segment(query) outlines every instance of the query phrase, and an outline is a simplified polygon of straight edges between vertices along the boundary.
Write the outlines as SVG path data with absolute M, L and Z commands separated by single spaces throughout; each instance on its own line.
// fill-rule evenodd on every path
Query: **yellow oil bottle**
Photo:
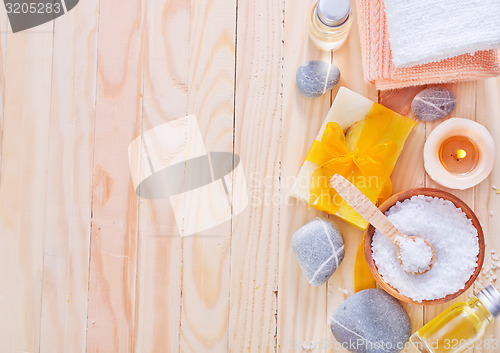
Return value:
M 493 286 L 489 285 L 475 296 L 465 303 L 458 303 L 452 306 L 436 317 L 411 336 L 411 342 L 416 349 L 423 353 L 459 353 L 464 351 L 480 339 L 484 334 L 486 328 L 500 312 L 500 293 Z

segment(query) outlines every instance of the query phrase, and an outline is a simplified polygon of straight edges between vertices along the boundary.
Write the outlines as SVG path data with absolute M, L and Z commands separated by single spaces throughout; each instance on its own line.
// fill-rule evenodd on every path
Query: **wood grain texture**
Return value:
M 414 97 L 422 88 L 417 86 L 404 89 L 385 91 L 379 92 L 379 103 L 380 103 L 400 114 L 417 120 L 417 124 L 407 139 L 403 150 L 398 160 L 396 167 L 391 176 L 393 195 L 415 187 L 422 187 L 425 183 L 425 174 L 423 159 L 423 149 L 425 141 L 425 124 L 418 121 L 411 111 L 411 103 Z M 420 305 L 402 302 L 402 303 L 409 314 L 412 322 L 412 329 L 414 331 L 423 325 L 423 315 L 424 307 Z
M 354 265 L 357 251 L 362 241 L 363 232 L 338 219 L 331 217 L 339 226 L 343 235 L 345 247 L 345 251 L 344 260 L 339 268 L 332 276 L 327 283 L 327 312 L 325 329 L 326 351 L 330 353 L 348 353 L 346 349 L 339 347 L 332 335 L 330 327 L 330 319 L 337 307 L 354 293 Z M 341 79 L 339 83 L 332 91 L 332 98 L 334 98 L 340 86 L 344 86 L 362 95 L 375 102 L 378 100 L 378 93 L 374 86 L 366 83 L 363 76 L 361 50 L 359 32 L 357 10 L 355 6 L 351 8 L 353 21 L 353 24 L 347 41 L 340 49 L 333 52 L 333 61 L 339 68 L 341 72 Z
M 315 99 L 306 98 L 299 93 L 296 84 L 296 70 L 304 61 L 315 60 L 331 61 L 330 53 L 319 50 L 308 38 L 308 15 L 314 5 L 313 1 L 294 1 L 284 1 L 284 30 L 282 82 L 283 86 L 280 159 L 281 176 L 275 175 L 270 186 L 265 187 L 260 179 L 250 181 L 250 190 L 261 196 L 265 191 L 269 194 L 278 192 L 280 196 L 279 211 L 279 233 L 272 236 L 279 237 L 279 267 L 277 291 L 277 352 L 299 352 L 326 338 L 327 293 L 326 286 L 314 287 L 309 284 L 303 275 L 291 247 L 291 236 L 300 227 L 317 216 L 328 217 L 315 209 L 308 209 L 306 205 L 288 195 L 307 153 L 308 148 L 316 136 L 330 107 L 331 95 L 327 94 Z M 324 348 L 317 348 L 317 352 L 324 352 Z M 254 212 L 260 212 L 257 207 Z M 279 186 L 279 191 L 274 185 Z
M 236 1 L 215 0 L 208 2 L 192 2 L 190 16 L 188 97 L 188 110 L 197 117 L 207 151 L 233 152 L 234 107 L 235 45 L 236 21 Z M 223 352 L 228 350 L 228 331 L 230 291 L 230 253 L 232 236 L 231 221 L 193 236 L 183 238 L 182 302 L 180 342 L 180 352 Z
M 407 146 L 400 157 L 392 178 L 394 185 L 394 192 L 420 186 L 437 187 L 458 196 L 474 209 L 472 190 L 460 191 L 447 189 L 437 184 L 428 177 L 423 168 L 423 148 L 426 138 L 435 126 L 442 121 L 430 123 L 419 123 L 410 136 L 407 142 Z M 421 90 L 425 88 L 425 87 L 413 87 L 405 89 L 389 91 L 384 91 L 380 93 L 380 102 L 390 108 L 404 115 L 415 118 L 411 112 L 410 106 L 414 96 Z M 457 96 L 457 106 L 451 116 L 460 116 L 475 119 L 475 82 L 444 86 L 453 90 Z M 405 307 L 409 313 L 412 320 L 413 330 L 417 329 L 434 317 L 451 304 L 465 299 L 469 296 L 472 290 L 469 290 L 461 296 L 446 304 L 427 306 L 422 306 L 411 304 L 405 304 Z M 419 325 L 419 318 L 422 314 L 423 319 Z
M 140 199 L 139 206 L 137 282 L 135 316 L 135 343 L 134 347 L 136 352 L 179 352 L 180 343 L 182 252 L 182 244 L 169 199 L 158 200 Z M 151 1 L 145 4 L 144 38 L 145 42 L 144 59 L 144 83 L 142 132 L 152 129 L 163 123 L 187 115 L 188 104 L 189 47 L 184 44 L 189 42 L 190 4 L 176 1 L 157 2 Z
M 452 90 L 457 97 L 457 105 L 454 111 L 447 118 L 434 122 L 426 123 L 426 138 L 430 134 L 434 127 L 438 125 L 439 123 L 452 117 L 460 117 L 468 119 L 475 120 L 476 114 L 476 81 L 443 86 Z M 463 190 L 454 190 L 446 188 L 433 181 L 427 174 L 426 177 L 426 187 L 435 187 L 448 192 L 458 197 L 462 200 L 474 210 L 475 210 L 474 198 L 474 188 Z M 424 321 L 427 322 L 436 316 L 445 309 L 456 302 L 462 302 L 468 299 L 473 293 L 472 287 L 471 288 L 455 299 L 445 304 L 432 305 L 424 307 Z
M 128 144 L 138 135 L 140 125 L 142 86 L 143 46 L 141 29 L 144 15 L 143 1 L 128 1 L 126 7 L 119 1 L 100 1 L 97 68 L 98 72 L 96 103 L 95 138 L 92 195 L 92 223 L 89 290 L 87 352 L 129 352 L 133 350 L 134 337 L 138 201 L 132 186 L 127 155 Z
M 280 214 L 280 188 L 279 184 L 281 173 L 280 163 L 282 118 L 283 32 L 283 1 L 270 2 L 262 0 L 252 2 L 238 1 L 237 26 L 236 98 L 235 105 L 235 153 L 239 155 L 246 175 L 249 192 L 249 204 L 242 214 L 234 218 L 234 228 L 231 247 L 231 275 L 229 325 L 229 343 L 231 352 L 276 352 L 278 247 L 281 230 L 279 218 Z
M 78 9 L 54 23 L 54 53 L 52 75 L 50 133 L 48 148 L 47 203 L 44 245 L 43 283 L 40 352 L 86 352 L 86 341 L 90 232 L 92 165 L 93 155 L 96 81 L 98 0 L 91 0 L 83 3 Z M 90 64 L 80 65 L 80 60 Z
M 426 175 L 424 168 L 423 155 L 423 151 L 425 140 L 425 123 L 419 122 L 407 139 L 405 146 L 399 158 L 391 178 L 393 186 L 393 193 L 401 192 L 414 187 L 424 187 Z M 410 107 L 414 97 L 423 87 L 413 87 L 405 89 L 386 91 L 380 91 L 378 102 L 400 114 L 415 119 Z M 419 329 L 424 323 L 424 306 L 414 304 L 402 303 L 411 318 L 412 326 L 412 331 Z M 405 349 L 404 352 L 411 351 L 410 349 Z
M 500 243 L 497 231 L 500 224 L 500 195 L 497 194 L 495 189 L 500 185 L 500 146 L 496 138 L 497 143 L 496 148 L 496 155 L 494 168 L 489 177 L 482 183 L 477 186 L 475 192 L 475 212 L 481 221 L 486 240 L 486 253 L 485 266 L 491 266 L 491 252 L 500 249 Z M 477 82 L 476 121 L 486 127 L 494 137 L 500 130 L 500 79 L 489 79 Z M 485 334 L 485 338 L 490 340 L 495 339 L 497 343 L 500 336 L 500 326 L 497 321 L 488 328 Z M 477 291 L 490 282 L 498 288 L 498 281 L 493 278 L 487 278 L 484 274 L 482 279 L 474 289 Z M 481 347 L 477 346 L 474 352 L 489 353 L 498 352 L 498 347 L 493 346 L 488 347 L 484 343 Z M 496 276 L 497 271 L 495 270 L 491 273 Z
M 8 21 L 7 14 L 3 12 L 0 15 L 0 79 L 0 151 L 1 151 L 2 142 L 3 136 L 4 114 L 5 96 L 6 84 L 5 86 L 6 66 L 6 62 L 7 42 L 8 34 L 10 29 Z M 1 169 L 2 154 L 0 153 L 0 171 Z
M 347 41 L 338 49 L 331 53 L 333 59 L 333 63 L 338 66 L 341 72 L 341 79 L 333 91 L 332 97 L 335 97 L 336 93 L 341 86 L 344 86 L 355 92 L 360 94 L 377 103 L 378 93 L 374 85 L 368 83 L 364 80 L 362 63 L 362 59 L 360 39 L 360 33 L 356 6 L 352 6 L 351 10 L 351 14 L 353 21 L 352 26 Z M 315 4 L 311 1 L 311 8 Z
M 44 230 L 46 222 L 46 196 L 49 134 L 53 48 L 53 24 L 51 23 L 15 35 L 7 34 L 7 49 L 5 83 L 6 83 L 2 151 L 10 151 L 3 155 L 0 183 L 0 233 L 2 237 L 0 275 L 3 284 L 0 290 L 0 311 L 10 320 L 2 320 L 0 324 L 0 338 L 2 342 L 2 349 L 7 352 L 31 352 L 38 351 L 40 347 L 40 327 L 44 249 Z
M 363 78 L 357 17 L 353 8 L 354 24 L 346 44 L 334 53 L 318 50 L 308 38 L 308 19 L 315 0 L 244 1 L 238 0 L 147 1 L 83 0 L 69 13 L 52 22 L 24 32 L 11 33 L 3 6 L 0 10 L 0 260 L 0 311 L 5 319 L 0 322 L 0 352 L 183 352 L 325 352 L 348 353 L 336 346 L 327 321 L 337 307 L 354 292 L 353 272 L 355 255 L 363 232 L 288 197 L 288 192 L 340 86 L 344 86 L 411 118 L 410 102 L 423 87 L 379 92 Z M 127 155 L 128 144 L 143 132 L 189 114 L 196 114 L 207 150 L 238 153 L 247 179 L 250 203 L 243 213 L 223 225 L 190 237 L 181 238 L 169 199 L 157 200 L 138 199 L 132 185 Z M 314 288 L 304 278 L 290 245 L 291 235 L 300 227 L 318 215 L 338 223 L 345 240 L 345 259 L 326 285 Z M 500 80 L 494 79 L 445 86 L 457 94 L 458 106 L 452 115 L 473 119 L 487 126 L 496 140 L 500 133 Z M 499 226 L 500 200 L 493 187 L 500 187 L 500 168 L 497 164 L 490 178 L 472 190 L 452 192 L 474 209 L 483 227 L 487 244 L 485 264 L 491 264 L 491 250 L 500 248 L 495 232 Z M 422 153 L 425 140 L 437 123 L 419 123 L 408 139 L 391 178 L 394 193 L 426 185 L 441 188 L 425 175 Z M 335 63 L 341 71 L 341 81 L 331 92 L 313 100 L 301 96 L 294 81 L 297 68 L 307 60 L 322 60 Z M 450 305 L 425 306 L 405 303 L 414 331 Z M 485 337 L 500 338 L 500 325 L 492 325 Z M 499 350 L 484 347 L 475 351 L 493 353 Z M 469 290 L 451 303 L 465 299 L 473 290 Z

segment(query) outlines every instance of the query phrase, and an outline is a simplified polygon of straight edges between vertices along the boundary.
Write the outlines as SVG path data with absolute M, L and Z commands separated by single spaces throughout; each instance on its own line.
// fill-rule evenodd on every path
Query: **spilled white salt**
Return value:
M 434 248 L 436 255 L 435 263 L 428 272 L 418 275 L 409 274 L 402 268 L 397 258 L 396 248 L 392 242 L 379 232 L 375 231 L 372 242 L 373 258 L 377 267 L 378 271 L 385 281 L 401 293 L 417 301 L 438 299 L 454 293 L 464 288 L 465 284 L 473 274 L 477 264 L 479 249 L 478 234 L 472 223 L 462 211 L 454 206 L 452 202 L 442 199 L 419 195 L 397 203 L 385 213 L 391 221 L 403 234 L 420 237 L 429 242 Z
M 401 265 L 406 272 L 418 274 L 423 273 L 430 269 L 433 254 L 432 250 L 425 242 L 422 238 L 417 238 L 401 237 L 398 241 L 400 248 L 399 258 L 401 261 Z
M 495 249 L 491 249 L 488 251 L 486 251 L 485 262 L 482 269 L 480 274 L 477 279 L 474 283 L 474 292 L 477 292 L 481 290 L 488 284 L 495 284 L 497 280 L 497 272 L 500 267 L 500 256 L 497 254 Z M 488 253 L 489 255 L 489 260 L 488 257 Z

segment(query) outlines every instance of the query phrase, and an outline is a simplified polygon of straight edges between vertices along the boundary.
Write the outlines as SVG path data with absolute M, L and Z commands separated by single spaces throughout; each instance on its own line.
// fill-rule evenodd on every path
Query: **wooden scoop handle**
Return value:
M 357 188 L 341 175 L 335 174 L 330 181 L 331 185 L 347 203 L 367 221 L 386 236 L 394 243 L 397 244 L 397 237 L 405 237 L 374 204 Z

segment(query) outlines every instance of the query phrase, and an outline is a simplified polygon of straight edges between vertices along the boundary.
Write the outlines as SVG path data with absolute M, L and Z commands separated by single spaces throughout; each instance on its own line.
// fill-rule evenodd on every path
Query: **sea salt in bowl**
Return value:
M 395 246 L 386 238 L 371 226 L 367 230 L 365 234 L 365 255 L 370 269 L 380 287 L 399 300 L 410 303 L 427 304 L 437 304 L 446 302 L 459 296 L 471 286 L 480 273 L 483 264 L 485 247 L 483 231 L 477 218 L 473 212 L 462 200 L 451 194 L 437 189 L 425 188 L 415 188 L 396 194 L 382 204 L 379 208 L 384 213 L 395 206 L 388 214 L 398 228 L 405 233 L 405 228 L 417 232 L 425 230 L 432 230 L 434 240 L 427 238 L 428 234 L 406 234 L 421 236 L 430 242 L 436 250 L 436 262 L 429 272 L 419 275 L 412 275 L 404 272 L 397 261 Z M 416 215 L 409 217 L 395 217 L 396 213 L 402 210 L 405 204 L 410 206 L 406 210 L 415 210 Z M 434 214 L 429 214 L 429 207 L 439 207 Z M 419 211 L 418 202 L 428 202 Z M 454 234 L 446 234 L 446 230 L 456 228 Z M 438 198 L 442 201 L 431 201 L 431 198 Z M 416 203 L 407 201 L 416 199 Z M 380 271 L 375 262 L 379 262 Z M 435 218 L 432 224 L 430 218 Z

